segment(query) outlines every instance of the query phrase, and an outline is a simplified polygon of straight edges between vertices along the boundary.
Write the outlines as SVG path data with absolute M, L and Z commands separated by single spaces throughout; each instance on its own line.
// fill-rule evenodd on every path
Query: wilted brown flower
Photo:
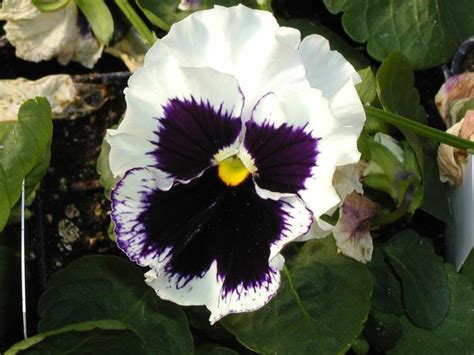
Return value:
M 444 144 L 440 144 L 438 151 L 438 162 L 440 174 L 440 180 L 443 182 L 447 182 L 452 185 L 458 185 L 462 183 L 463 179 L 463 166 L 468 156 L 466 151 Z M 463 119 L 447 130 L 446 132 L 469 140 L 474 141 L 474 110 L 469 110 Z

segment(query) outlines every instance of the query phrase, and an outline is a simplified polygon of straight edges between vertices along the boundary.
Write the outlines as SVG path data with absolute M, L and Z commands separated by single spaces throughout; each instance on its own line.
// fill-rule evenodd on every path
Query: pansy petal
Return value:
M 246 123 L 246 132 L 243 151 L 238 155 L 254 176 L 258 192 L 261 197 L 277 200 L 290 194 L 299 194 L 316 219 L 335 206 L 340 200 L 332 184 L 332 178 L 340 156 L 347 153 L 359 157 L 355 142 L 353 146 L 345 141 L 353 137 L 355 128 L 349 124 L 345 127 L 341 127 L 340 122 L 336 120 L 327 101 L 319 90 L 311 88 L 302 92 L 278 96 L 272 93 L 264 95 L 253 111 L 252 119 Z
M 298 49 L 300 45 L 301 41 L 301 35 L 300 31 L 294 28 L 290 27 L 286 27 L 282 26 L 277 30 L 276 37 L 279 42 L 284 44 L 293 49 Z
M 251 120 L 246 123 L 246 133 L 244 141 L 244 149 L 240 154 L 241 160 L 255 171 L 254 177 L 259 193 L 262 197 L 275 199 L 290 194 L 296 194 L 305 188 L 307 180 L 312 178 L 313 170 L 318 164 L 318 141 L 332 132 L 337 124 L 331 113 L 326 99 L 322 96 L 321 91 L 310 88 L 298 93 L 290 93 L 279 97 L 272 93 L 265 95 L 258 103 L 253 112 Z
M 274 295 L 279 285 L 279 270 L 283 262 L 278 254 L 283 246 L 308 230 L 312 220 L 310 213 L 297 197 L 278 201 L 260 199 L 255 190 L 253 182 L 249 180 L 235 187 L 229 187 L 219 179 L 216 168 L 207 169 L 202 176 L 186 184 L 176 184 L 172 187 L 162 183 L 161 171 L 153 168 L 143 168 L 129 171 L 116 187 L 112 195 L 112 218 L 116 223 L 117 245 L 133 260 L 154 270 L 147 275 L 148 283 L 153 286 L 160 297 L 185 305 L 206 305 L 211 311 L 211 322 L 216 321 L 228 313 L 253 310 L 262 306 Z
M 302 41 L 299 50 L 300 57 L 305 67 L 307 77 L 310 83 L 311 87 L 317 88 L 323 91 L 323 95 L 327 98 L 331 97 L 335 94 L 350 80 L 355 84 L 360 83 L 360 77 L 350 63 L 339 53 L 330 49 L 328 40 L 321 36 L 315 34 L 305 37 Z
M 112 209 L 111 216 L 114 221 L 118 247 L 125 252 L 131 260 L 142 266 L 147 266 L 151 264 L 155 258 L 162 252 L 148 241 L 149 237 L 143 225 L 138 223 L 137 219 L 146 209 L 146 197 L 155 190 L 168 191 L 172 185 L 172 181 L 166 178 L 164 173 L 156 169 L 138 168 L 129 170 L 124 178 L 119 181 L 112 192 Z
M 285 123 L 277 127 L 271 123 L 267 122 L 261 125 L 251 121 L 246 123 L 246 131 L 244 143 L 245 148 L 253 159 L 256 170 L 254 177 L 256 184 L 263 189 L 283 194 L 295 194 L 300 190 L 304 188 L 305 181 L 311 177 L 311 170 L 316 164 L 318 152 L 318 139 L 305 132 L 304 127 L 294 127 Z
M 340 199 L 332 184 L 332 178 L 335 171 L 336 164 L 336 160 L 331 151 L 326 144 L 326 140 L 322 139 L 319 143 L 320 152 L 318 156 L 317 166 L 312 169 L 311 176 L 312 177 L 305 182 L 305 189 L 298 192 L 299 195 L 313 214 L 317 222 L 321 215 L 325 213 L 339 203 Z
M 332 112 L 339 125 L 338 129 L 335 129 L 333 134 L 335 143 L 333 152 L 337 157 L 337 166 L 356 163 L 360 160 L 360 154 L 357 148 L 357 142 L 365 123 L 365 112 L 363 106 L 352 82 L 348 81 L 333 97 L 329 99 L 329 104 Z
M 195 177 L 211 164 L 215 154 L 236 144 L 241 128 L 240 115 L 244 99 L 236 80 L 232 76 L 207 68 L 180 68 L 170 57 L 161 62 L 155 62 L 139 69 L 129 81 L 129 87 L 125 92 L 127 103 L 127 110 L 124 119 L 117 130 L 109 130 L 107 138 L 111 146 L 110 161 L 111 170 L 115 176 L 121 175 L 130 168 L 153 165 L 168 173 L 171 178 L 184 181 Z
M 343 139 L 339 140 L 339 144 L 333 152 L 333 154 L 338 155 L 337 166 L 342 165 L 355 163 L 359 160 L 360 156 L 357 149 L 357 140 L 365 122 L 365 113 L 354 85 L 360 82 L 360 77 L 350 63 L 346 61 L 342 55 L 336 51 L 330 50 L 329 43 L 326 39 L 318 35 L 310 35 L 303 40 L 300 46 L 299 52 L 307 74 L 311 87 L 322 90 L 323 96 L 328 99 L 330 108 L 339 126 L 344 128 Z
M 178 61 L 179 65 L 194 67 L 209 67 L 221 72 L 230 74 L 236 77 L 246 98 L 246 103 L 243 113 L 243 118 L 248 119 L 255 104 L 266 92 L 297 91 L 309 87 L 308 82 L 305 77 L 305 70 L 297 51 L 278 40 L 279 26 L 272 14 L 266 11 L 253 10 L 241 5 L 228 8 L 217 6 L 212 9 L 198 12 L 173 25 L 169 33 L 159 41 L 158 45 L 152 47 L 145 57 L 145 63 L 156 61 L 166 54 L 170 54 Z M 294 43 L 294 32 L 292 40 Z

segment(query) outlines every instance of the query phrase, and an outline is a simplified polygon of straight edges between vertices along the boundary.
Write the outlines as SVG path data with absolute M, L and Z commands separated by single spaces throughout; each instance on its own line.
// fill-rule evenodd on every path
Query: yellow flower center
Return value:
M 218 176 L 226 185 L 231 186 L 236 186 L 242 183 L 248 177 L 250 173 L 239 158 L 235 156 L 233 156 L 221 161 L 218 165 Z

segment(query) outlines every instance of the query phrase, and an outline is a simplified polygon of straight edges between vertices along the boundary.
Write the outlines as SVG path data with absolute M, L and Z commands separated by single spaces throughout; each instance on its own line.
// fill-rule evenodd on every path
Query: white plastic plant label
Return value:
M 451 190 L 451 202 L 453 211 L 454 219 L 448 227 L 447 235 L 448 247 L 448 259 L 455 264 L 457 271 L 461 268 L 474 246 L 474 165 L 472 157 L 466 165 L 464 169 L 464 175 L 463 184 Z

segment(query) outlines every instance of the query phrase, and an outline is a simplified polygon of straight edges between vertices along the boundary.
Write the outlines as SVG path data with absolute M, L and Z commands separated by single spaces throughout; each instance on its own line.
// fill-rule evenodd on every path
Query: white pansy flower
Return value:
M 299 30 L 279 26 L 271 13 L 240 6 L 228 8 L 217 6 L 213 9 L 197 12 L 171 27 L 171 31 L 147 52 L 143 66 L 132 75 L 125 91 L 127 109 L 124 119 L 116 130 L 109 130 L 107 138 L 110 145 L 110 165 L 113 174 L 121 178 L 112 192 L 112 213 L 118 245 L 132 261 L 151 269 L 145 279 L 161 298 L 183 305 L 205 305 L 211 312 L 210 321 L 214 323 L 227 314 L 255 310 L 266 304 L 277 292 L 284 260 L 280 253 L 284 246 L 308 231 L 314 220 L 339 203 L 340 199 L 332 184 L 333 175 L 337 166 L 355 163 L 359 160 L 357 141 L 365 121 L 364 111 L 354 86 L 359 80 L 356 70 L 338 53 L 330 50 L 328 40 L 312 34 L 301 41 Z

